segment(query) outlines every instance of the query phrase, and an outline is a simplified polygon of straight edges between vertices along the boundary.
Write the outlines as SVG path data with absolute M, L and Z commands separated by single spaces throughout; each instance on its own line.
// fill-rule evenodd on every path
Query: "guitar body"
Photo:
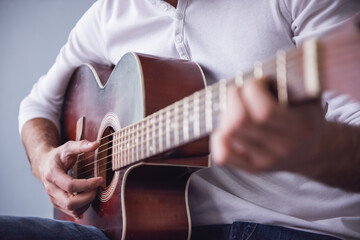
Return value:
M 103 230 L 110 239 L 189 239 L 191 234 L 191 228 L 187 197 L 187 193 L 190 177 L 196 171 L 209 166 L 208 147 L 207 138 L 190 143 L 180 148 L 168 150 L 162 154 L 146 158 L 113 172 L 111 165 L 115 155 L 112 151 L 112 133 L 137 122 L 143 119 L 147 116 L 192 93 L 203 88 L 205 83 L 201 69 L 195 63 L 179 60 L 154 58 L 150 56 L 127 53 L 114 68 L 84 65 L 77 69 L 69 83 L 63 106 L 62 117 L 62 141 L 86 139 L 90 141 L 99 140 L 100 148 L 93 154 L 80 155 L 78 161 L 70 173 L 75 178 L 89 178 L 95 176 L 102 176 L 106 181 L 95 200 L 81 218 L 77 220 L 55 209 L 54 215 L 56 219 L 69 220 L 82 224 L 95 226 Z

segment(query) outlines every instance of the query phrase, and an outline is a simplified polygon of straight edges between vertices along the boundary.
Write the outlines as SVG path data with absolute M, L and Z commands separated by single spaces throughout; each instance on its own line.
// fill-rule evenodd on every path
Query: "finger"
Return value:
M 227 97 L 227 108 L 221 112 L 219 124 L 210 138 L 210 142 L 212 157 L 215 163 L 220 164 L 224 164 L 229 163 L 231 157 L 231 138 L 246 125 L 247 119 L 247 114 L 241 100 L 240 88 L 234 87 L 228 88 Z
M 269 122 L 269 120 L 272 120 L 272 124 L 276 123 L 278 119 L 277 117 L 279 106 L 276 100 L 272 94 L 269 90 L 268 84 L 268 80 L 264 79 L 260 79 L 258 80 L 250 81 L 245 84 L 242 89 L 242 93 L 244 105 L 247 111 L 250 115 L 251 119 L 257 123 Z
M 101 177 L 92 177 L 94 178 L 84 179 L 72 179 L 70 185 L 68 189 L 70 193 L 77 192 L 86 192 L 95 190 L 99 187 L 103 185 L 104 181 L 105 180 Z
M 63 208 L 57 204 L 56 203 L 57 200 L 53 197 L 49 196 L 50 200 L 55 208 L 60 210 L 70 216 L 74 217 L 75 220 L 81 219 L 81 217 L 85 211 L 89 208 L 90 204 L 86 204 L 85 206 L 78 209 L 72 210 L 70 210 Z
M 212 159 L 214 163 L 220 165 L 229 164 L 234 165 L 245 170 L 249 168 L 248 165 L 248 158 L 246 154 L 245 149 L 240 146 L 236 146 L 238 149 L 233 149 L 235 146 L 231 143 L 231 139 L 226 136 L 222 132 L 218 131 L 213 134 L 210 139 Z
M 102 177 L 95 177 L 87 179 L 74 179 L 72 178 L 63 171 L 61 169 L 57 169 L 53 171 L 52 172 L 52 176 L 46 179 L 50 181 L 59 187 L 66 192 L 71 193 L 71 194 L 77 192 L 87 192 L 96 189 L 103 184 L 103 180 L 104 181 Z
M 66 171 L 72 167 L 75 163 L 78 158 L 78 154 L 90 152 L 96 150 L 96 149 L 99 145 L 99 143 L 95 142 L 90 142 L 86 140 L 82 140 L 84 141 L 69 141 L 64 144 L 60 147 L 58 149 L 58 155 L 60 159 L 61 164 Z
M 245 108 L 243 104 L 240 88 L 234 87 L 228 88 L 227 97 L 227 107 L 224 112 L 223 110 L 220 115 L 220 119 L 218 127 L 219 131 L 225 132 L 227 134 L 231 135 L 233 132 L 241 130 L 241 128 L 245 127 L 248 122 L 248 115 Z
M 58 209 L 69 211 L 74 211 L 83 207 L 89 204 L 95 199 L 97 192 L 96 190 L 85 192 L 78 194 L 75 195 L 64 192 L 61 188 L 55 189 L 54 187 L 54 190 L 51 195 L 49 195 L 52 199 L 54 204 L 60 208 Z
M 210 144 L 212 160 L 217 164 L 221 165 L 226 164 L 230 156 L 230 147 L 227 143 L 227 137 L 220 131 L 215 131 L 211 136 L 210 140 Z
M 62 158 L 64 158 L 67 156 L 83 153 L 89 152 L 93 151 L 97 149 L 99 145 L 99 143 L 95 142 L 90 142 L 86 140 L 81 140 L 83 141 L 69 141 L 62 146 Z
M 274 165 L 274 161 L 276 154 L 274 154 L 271 148 L 268 148 L 267 143 L 262 140 L 261 135 L 253 137 L 254 131 L 249 131 L 249 134 L 246 134 L 244 130 L 235 135 L 229 136 L 220 132 L 214 135 L 212 139 L 212 146 L 216 145 L 215 151 L 212 151 L 213 155 L 213 159 L 215 163 L 220 164 L 230 164 L 241 168 L 244 170 L 252 172 L 257 172 L 261 171 L 268 170 Z
M 85 211 L 88 208 L 85 206 L 89 206 L 94 200 L 96 196 L 97 192 L 97 190 L 92 190 L 94 191 L 79 193 L 81 194 L 73 195 L 69 196 L 69 202 L 66 202 L 67 205 L 64 205 L 68 208 L 66 209 L 72 210 L 77 212 L 77 215 L 81 215 L 83 212 L 84 207 L 86 207 Z
M 84 207 L 77 209 L 74 211 L 73 212 L 75 220 L 77 220 L 81 219 L 83 214 L 90 206 L 90 204 L 85 205 Z

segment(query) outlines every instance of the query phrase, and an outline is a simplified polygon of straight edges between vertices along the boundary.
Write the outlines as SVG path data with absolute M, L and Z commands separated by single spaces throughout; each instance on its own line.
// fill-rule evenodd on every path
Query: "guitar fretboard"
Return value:
M 220 110 L 225 107 L 226 101 L 226 86 L 229 82 L 222 81 L 212 85 L 172 104 L 165 108 L 148 116 L 141 121 L 114 133 L 113 138 L 113 154 L 112 169 L 116 170 L 145 159 L 167 151 L 205 136 L 209 135 L 217 125 Z

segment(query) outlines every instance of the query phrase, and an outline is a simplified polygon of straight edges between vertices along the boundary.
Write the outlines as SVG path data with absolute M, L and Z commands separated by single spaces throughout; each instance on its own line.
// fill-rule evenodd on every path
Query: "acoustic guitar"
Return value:
M 87 139 L 100 142 L 100 146 L 95 153 L 79 155 L 78 160 L 69 173 L 73 178 L 89 178 L 95 176 L 101 176 L 106 180 L 95 200 L 81 218 L 77 220 L 55 209 L 55 218 L 95 226 L 103 230 L 110 239 L 191 239 L 191 224 L 187 199 L 189 182 L 193 173 L 201 169 L 210 167 L 208 143 L 208 136 L 217 125 L 219 112 L 226 107 L 226 92 L 229 87 L 236 85 L 240 86 L 245 80 L 268 76 L 273 80 L 280 104 L 287 104 L 320 97 L 323 89 L 331 89 L 348 93 L 355 99 L 360 100 L 359 68 L 360 50 L 359 17 L 354 22 L 348 23 L 339 30 L 325 38 L 319 40 L 309 39 L 300 47 L 285 52 L 280 50 L 274 58 L 262 63 L 256 63 L 253 70 L 245 73 L 237 73 L 234 78 L 207 86 L 200 66 L 193 62 L 184 60 L 160 58 L 143 54 L 129 53 L 123 56 L 114 68 L 85 64 L 75 71 L 69 83 L 64 102 L 62 114 L 62 141 Z

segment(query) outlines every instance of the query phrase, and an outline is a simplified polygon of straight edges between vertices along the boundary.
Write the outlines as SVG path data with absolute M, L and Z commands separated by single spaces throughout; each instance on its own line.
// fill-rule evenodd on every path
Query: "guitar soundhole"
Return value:
M 112 180 L 114 173 L 112 169 L 112 157 L 113 137 L 114 129 L 110 127 L 107 127 L 103 133 L 100 143 L 100 146 L 98 152 L 98 176 L 102 176 L 105 180 L 103 186 L 102 186 L 104 189 L 109 186 Z

